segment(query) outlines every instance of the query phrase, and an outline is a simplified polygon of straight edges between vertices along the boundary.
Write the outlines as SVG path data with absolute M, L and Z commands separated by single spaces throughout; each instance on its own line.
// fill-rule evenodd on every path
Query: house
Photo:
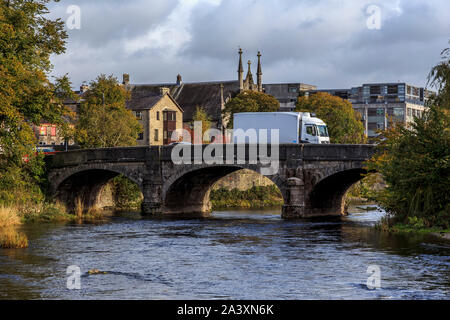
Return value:
M 136 117 L 142 125 L 143 130 L 138 137 L 138 145 L 166 145 L 175 142 L 171 140 L 173 130 L 183 129 L 183 110 L 172 96 L 168 87 L 153 87 L 151 91 L 146 87 L 140 87 L 138 86 L 133 88 L 133 93 L 130 100 L 127 103 L 127 108 L 133 111 Z

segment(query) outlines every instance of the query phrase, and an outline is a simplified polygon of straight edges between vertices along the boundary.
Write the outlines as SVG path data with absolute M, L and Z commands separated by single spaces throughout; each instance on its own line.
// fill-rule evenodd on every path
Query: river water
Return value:
M 10 250 L 0 249 L 0 299 L 450 299 L 450 242 L 428 236 L 389 235 L 370 228 L 383 216 L 380 211 L 355 210 L 347 217 L 334 221 L 282 221 L 279 209 L 265 210 L 216 212 L 209 218 L 176 219 L 142 218 L 132 213 L 116 216 L 102 223 L 57 225 L 27 225 L 23 230 L 29 238 L 30 248 Z M 81 290 L 67 290 L 68 266 L 79 266 Z M 380 288 L 371 290 L 366 286 L 368 277 L 378 275 L 367 272 L 368 266 L 379 268 Z M 88 274 L 91 269 L 97 269 L 107 274 Z

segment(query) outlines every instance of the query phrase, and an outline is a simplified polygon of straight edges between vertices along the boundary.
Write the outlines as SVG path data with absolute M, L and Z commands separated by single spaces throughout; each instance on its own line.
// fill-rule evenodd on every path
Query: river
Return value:
M 351 215 L 335 221 L 286 221 L 281 219 L 279 210 L 225 211 L 214 212 L 210 218 L 177 219 L 143 218 L 131 213 L 115 216 L 102 223 L 88 224 L 44 225 L 40 224 L 23 226 L 23 230 L 29 238 L 30 246 L 26 249 L 0 249 L 0 299 L 449 299 L 450 285 L 450 242 L 428 236 L 412 236 L 387 234 L 375 230 L 371 227 L 382 217 L 382 211 L 366 211 L 353 208 Z M 79 266 L 81 290 L 67 290 L 68 266 Z M 369 265 L 379 269 L 380 288 L 371 290 L 366 286 L 367 278 L 373 274 L 367 272 Z M 107 273 L 88 274 L 93 268 Z

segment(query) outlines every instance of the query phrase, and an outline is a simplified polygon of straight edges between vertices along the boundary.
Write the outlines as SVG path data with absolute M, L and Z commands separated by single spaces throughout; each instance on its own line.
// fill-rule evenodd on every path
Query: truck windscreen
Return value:
M 326 137 L 330 136 L 328 134 L 327 126 L 325 125 L 319 125 L 317 126 L 319 134 L 322 137 Z

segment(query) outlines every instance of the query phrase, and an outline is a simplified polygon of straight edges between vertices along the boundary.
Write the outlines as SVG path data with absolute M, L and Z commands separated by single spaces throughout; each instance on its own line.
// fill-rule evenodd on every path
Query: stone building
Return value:
M 359 87 L 354 87 L 350 89 L 335 89 L 313 90 L 308 91 L 307 94 L 313 94 L 317 92 L 325 92 L 345 99 L 352 103 L 354 109 L 361 114 L 365 129 L 366 136 L 373 137 L 377 135 L 376 130 L 386 130 L 392 122 L 399 122 L 404 123 L 407 127 L 414 119 L 414 117 L 421 117 L 426 108 L 424 105 L 433 92 L 420 87 L 413 86 L 406 83 L 374 83 L 372 84 L 364 84 Z
M 39 147 L 46 147 L 53 146 L 51 147 L 61 146 L 65 146 L 65 139 L 61 135 L 57 126 L 53 124 L 49 123 L 42 123 L 38 126 L 33 125 L 33 130 L 37 139 Z
M 143 128 L 137 139 L 139 145 L 166 145 L 172 143 L 172 132 L 183 128 L 183 110 L 171 95 L 168 88 L 159 86 L 158 90 L 149 90 L 145 87 L 143 91 L 141 87 L 134 87 L 131 100 L 127 101 L 127 108 L 133 111 Z
M 185 127 L 190 127 L 193 121 L 193 117 L 197 107 L 203 108 L 210 117 L 212 123 L 212 127 L 223 129 L 225 125 L 225 120 L 221 115 L 227 101 L 243 91 L 248 90 L 263 92 L 261 58 L 261 53 L 257 53 L 258 62 L 256 78 L 255 84 L 251 68 L 251 61 L 248 62 L 248 69 L 245 79 L 242 61 L 242 50 L 239 50 L 238 80 L 224 81 L 198 82 L 184 83 L 180 74 L 177 75 L 175 83 L 145 84 L 131 84 L 129 74 L 123 74 L 123 83 L 131 92 L 131 102 L 126 105 L 134 111 L 134 104 L 140 104 L 140 100 L 150 96 L 154 95 L 154 92 L 159 92 L 160 88 L 167 88 L 170 95 L 183 111 L 183 121 Z

